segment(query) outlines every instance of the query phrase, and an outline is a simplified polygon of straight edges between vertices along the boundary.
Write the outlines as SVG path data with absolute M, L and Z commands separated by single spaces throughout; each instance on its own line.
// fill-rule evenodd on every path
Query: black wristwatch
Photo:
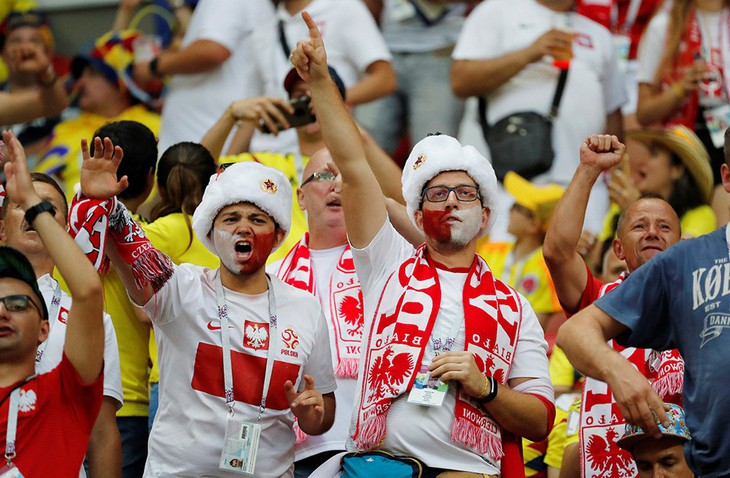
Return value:
M 25 219 L 28 224 L 31 225 L 37 216 L 42 213 L 48 212 L 55 216 L 56 209 L 48 200 L 44 200 L 39 203 L 29 208 L 25 212 Z

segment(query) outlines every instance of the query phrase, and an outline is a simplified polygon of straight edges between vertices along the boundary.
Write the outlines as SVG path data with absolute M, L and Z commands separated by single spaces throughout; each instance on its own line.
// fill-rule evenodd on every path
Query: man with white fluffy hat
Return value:
M 123 182 L 117 182 L 115 161 L 85 158 L 82 169 L 82 195 L 109 202 L 109 256 L 122 277 L 131 299 L 142 306 L 153 321 L 159 354 L 160 380 L 159 410 L 151 433 L 145 476 L 239 476 L 242 472 L 268 478 L 293 476 L 294 445 L 293 414 L 304 432 L 315 435 L 327 432 L 334 419 L 336 387 L 330 353 L 327 326 L 318 301 L 310 294 L 290 286 L 264 272 L 269 254 L 283 242 L 291 222 L 292 190 L 284 174 L 257 163 L 237 163 L 213 175 L 193 218 L 193 228 L 204 245 L 221 258 L 221 267 L 213 270 L 189 264 L 174 266 L 171 262 L 155 261 L 159 272 L 139 286 L 142 267 L 149 269 L 151 263 L 138 260 L 153 248 L 121 205 L 114 203 L 113 195 L 123 189 Z M 131 265 L 120 257 L 125 254 L 136 258 Z
M 540 325 L 528 302 L 512 289 L 493 277 L 486 263 L 476 255 L 476 241 L 492 224 L 491 212 L 497 193 L 496 177 L 488 161 L 471 146 L 462 146 L 456 139 L 443 135 L 430 136 L 416 144 L 405 166 L 401 181 L 410 219 L 425 235 L 425 244 L 415 249 L 389 224 L 383 195 L 367 163 L 358 132 L 327 73 L 326 52 L 317 27 L 307 13 L 303 14 L 311 38 L 301 41 L 291 58 L 301 77 L 309 83 L 326 144 L 342 175 L 342 198 L 348 235 L 363 293 L 366 329 L 348 450 L 379 450 L 414 457 L 426 465 L 426 477 L 518 476 L 523 466 L 510 435 L 524 436 L 538 442 L 548 434 L 554 415 L 553 394 L 548 372 L 547 347 Z M 374 458 L 347 457 L 343 463 L 366 467 Z

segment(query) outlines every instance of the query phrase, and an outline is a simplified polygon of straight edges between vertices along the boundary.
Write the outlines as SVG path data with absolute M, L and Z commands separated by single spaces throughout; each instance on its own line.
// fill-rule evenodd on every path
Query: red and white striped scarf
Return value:
M 628 478 L 636 477 L 638 473 L 632 454 L 616 445 L 617 440 L 623 435 L 625 422 L 608 384 L 586 376 L 582 395 L 580 437 L 581 478 L 616 476 Z M 652 385 L 662 399 L 667 400 L 681 394 L 683 378 L 683 360 L 676 350 L 659 353 L 650 349 L 624 348 L 612 340 L 607 343 L 632 363 L 642 375 L 653 381 Z M 616 281 L 604 285 L 599 292 L 599 298 L 614 289 L 628 276 L 625 272 Z
M 79 193 L 73 197 L 69 209 L 69 233 L 99 272 L 104 275 L 109 269 L 109 260 L 106 254 L 107 238 L 111 239 L 114 247 L 120 258 L 131 266 L 135 284 L 141 290 L 149 284 L 156 293 L 172 276 L 175 267 L 169 257 L 155 249 L 140 226 L 134 219 L 121 201 L 115 197 L 105 200 L 85 198 Z
M 441 289 L 436 269 L 421 245 L 413 257 L 404 262 L 389 278 L 381 294 L 367 338 L 364 368 L 359 391 L 355 428 L 352 438 L 358 449 L 367 450 L 379 447 L 386 435 L 387 414 L 393 400 L 410 390 L 427 346 L 441 303 Z M 506 383 L 514 355 L 522 313 L 520 301 L 515 291 L 494 278 L 485 261 L 477 255 L 468 272 L 463 291 L 466 349 L 475 356 L 476 364 L 485 375 L 491 375 L 501 383 Z M 451 432 L 452 440 L 494 460 L 500 460 L 503 455 L 500 425 L 486 413 L 480 403 L 458 388 Z
M 326 296 L 322 296 L 316 289 L 310 251 L 308 245 L 309 233 L 305 233 L 300 242 L 291 249 L 280 265 L 277 275 L 281 280 L 295 287 L 309 292 L 318 297 L 323 306 L 329 310 L 328 318 L 334 327 L 337 358 L 336 376 L 346 378 L 356 378 L 357 376 L 364 322 L 363 318 L 362 295 L 349 244 L 345 248 L 339 259 L 337 264 L 330 277 L 329 290 Z

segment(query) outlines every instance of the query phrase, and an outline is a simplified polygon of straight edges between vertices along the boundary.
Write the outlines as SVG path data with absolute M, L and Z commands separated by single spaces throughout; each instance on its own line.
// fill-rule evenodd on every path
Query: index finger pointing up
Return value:
M 308 27 L 309 35 L 311 39 L 321 39 L 321 34 L 315 22 L 307 11 L 302 11 L 302 17 Z

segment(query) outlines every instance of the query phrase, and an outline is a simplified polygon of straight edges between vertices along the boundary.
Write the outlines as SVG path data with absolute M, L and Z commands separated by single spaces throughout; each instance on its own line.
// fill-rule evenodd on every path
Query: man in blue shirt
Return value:
M 726 432 L 730 424 L 730 413 L 726 405 L 727 385 L 730 375 L 726 362 L 730 357 L 730 317 L 730 233 L 727 225 L 707 235 L 681 242 L 635 271 L 621 286 L 576 315 L 560 329 L 557 341 L 577 369 L 609 384 L 626 420 L 639 426 L 657 438 L 661 436 L 657 423 L 669 424 L 663 403 L 643 376 L 625 359 L 606 345 L 604 341 L 614 338 L 623 345 L 663 350 L 677 347 L 685 361 L 685 370 L 683 398 L 688 426 L 693 438 L 685 447 L 686 460 L 694 472 L 703 477 L 730 476 L 730 435 Z M 730 129 L 725 134 L 725 162 L 720 169 L 725 191 L 730 192 Z

